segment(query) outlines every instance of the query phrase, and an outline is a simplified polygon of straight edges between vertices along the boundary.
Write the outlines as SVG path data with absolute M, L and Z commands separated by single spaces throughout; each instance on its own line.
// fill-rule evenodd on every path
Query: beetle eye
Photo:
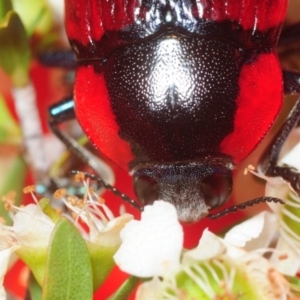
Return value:
M 154 201 L 159 199 L 159 197 L 158 184 L 156 180 L 148 176 L 144 175 L 135 178 L 134 183 L 134 187 L 136 195 L 141 202 L 145 205 L 148 205 L 153 203 Z
M 202 182 L 201 188 L 203 193 L 204 193 L 204 197 L 206 204 L 209 208 L 209 209 L 213 209 L 222 206 L 228 199 L 231 193 L 232 189 L 232 178 L 231 174 L 227 175 L 215 173 L 216 174 L 214 174 L 203 179 Z

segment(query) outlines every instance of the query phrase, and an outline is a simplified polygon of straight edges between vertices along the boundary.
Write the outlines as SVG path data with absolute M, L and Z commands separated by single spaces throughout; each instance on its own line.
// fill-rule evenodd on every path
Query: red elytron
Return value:
M 176 206 L 180 219 L 184 221 L 196 221 L 206 215 L 209 209 L 222 205 L 229 197 L 232 187 L 232 168 L 246 157 L 262 140 L 275 120 L 281 108 L 283 97 L 283 79 L 277 56 L 274 51 L 287 8 L 287 0 L 152 0 L 65 0 L 67 33 L 78 62 L 74 93 L 76 115 L 86 134 L 99 150 L 121 167 L 131 171 L 134 177 L 137 196 L 142 203 L 146 204 L 160 198 L 171 202 Z

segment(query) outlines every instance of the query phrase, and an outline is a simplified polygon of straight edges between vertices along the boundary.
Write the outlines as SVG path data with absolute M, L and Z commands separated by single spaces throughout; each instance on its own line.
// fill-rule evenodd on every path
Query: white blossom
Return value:
M 122 270 L 135 276 L 144 277 L 160 276 L 176 270 L 179 266 L 181 252 L 183 244 L 183 231 L 178 221 L 176 210 L 172 205 L 164 201 L 155 201 L 153 205 L 145 207 L 141 217 L 141 221 L 133 220 L 127 224 L 121 232 L 122 245 L 114 256 L 114 260 Z
M 266 224 L 269 220 L 274 221 L 270 214 L 262 214 L 232 230 L 230 234 L 224 239 L 218 237 L 207 229 L 204 231 L 197 247 L 187 251 L 182 248 L 183 238 L 183 232 L 177 218 L 176 210 L 172 205 L 163 201 L 157 201 L 151 206 L 146 206 L 140 221 L 133 220 L 127 224 L 121 232 L 122 244 L 114 257 L 115 261 L 122 270 L 132 275 L 140 277 L 153 277 L 152 279 L 141 284 L 136 295 L 136 300 L 153 299 L 180 299 L 189 295 L 203 299 L 219 299 L 218 296 L 233 298 L 239 294 L 248 291 L 253 299 L 287 299 L 290 292 L 290 286 L 283 276 L 272 266 L 268 260 L 262 257 L 260 251 L 256 252 L 254 245 L 265 246 L 259 240 L 261 235 L 266 240 L 270 241 L 272 237 L 266 233 L 271 224 Z M 244 249 L 247 245 L 252 248 L 249 252 Z M 246 235 L 242 228 L 247 229 Z M 252 226 L 255 222 L 259 223 Z

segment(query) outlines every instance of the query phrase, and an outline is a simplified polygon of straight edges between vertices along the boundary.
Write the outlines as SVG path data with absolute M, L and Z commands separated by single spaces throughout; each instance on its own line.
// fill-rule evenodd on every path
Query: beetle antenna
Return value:
M 142 211 L 143 210 L 140 204 L 133 199 L 129 197 L 121 192 L 116 188 L 107 183 L 103 180 L 95 175 L 85 172 L 74 170 L 73 170 L 69 172 L 73 175 L 81 173 L 84 174 L 85 177 L 89 178 L 94 181 L 95 181 L 102 186 L 108 190 L 112 191 L 115 195 L 119 196 L 122 200 L 128 203 L 140 211 Z
M 272 202 L 277 203 L 284 204 L 286 203 L 282 200 L 278 198 L 272 197 L 259 197 L 261 198 L 256 198 L 239 204 L 225 209 L 217 213 L 207 215 L 208 218 L 212 219 L 216 219 L 221 217 L 229 213 L 235 212 L 238 210 L 247 209 L 245 208 L 250 207 L 257 204 L 268 202 Z

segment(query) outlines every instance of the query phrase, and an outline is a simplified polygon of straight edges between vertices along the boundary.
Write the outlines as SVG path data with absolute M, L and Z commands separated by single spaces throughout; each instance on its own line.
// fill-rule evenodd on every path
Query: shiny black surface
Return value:
M 159 38 L 127 47 L 115 52 L 101 69 L 105 76 L 113 110 L 120 128 L 120 136 L 129 142 L 137 159 L 133 162 L 132 166 L 150 161 L 155 162 L 166 162 L 190 160 L 194 160 L 208 154 L 218 154 L 221 142 L 226 135 L 233 131 L 234 115 L 237 107 L 236 100 L 238 93 L 238 81 L 239 71 L 242 55 L 233 43 L 221 40 L 205 39 L 179 35 L 175 32 Z

